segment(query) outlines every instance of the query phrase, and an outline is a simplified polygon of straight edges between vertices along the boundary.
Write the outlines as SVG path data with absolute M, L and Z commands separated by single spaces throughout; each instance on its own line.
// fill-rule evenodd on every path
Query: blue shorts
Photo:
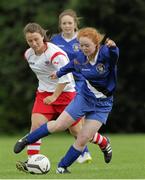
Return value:
M 81 117 L 85 116 L 85 119 L 90 120 L 97 120 L 101 122 L 102 123 L 106 124 L 107 119 L 109 114 L 112 109 L 113 103 L 113 97 L 103 98 L 96 98 L 96 101 L 94 102 L 89 101 L 82 96 L 78 94 L 77 94 L 73 100 L 71 102 L 65 109 L 65 111 L 69 113 L 71 117 L 75 120 Z

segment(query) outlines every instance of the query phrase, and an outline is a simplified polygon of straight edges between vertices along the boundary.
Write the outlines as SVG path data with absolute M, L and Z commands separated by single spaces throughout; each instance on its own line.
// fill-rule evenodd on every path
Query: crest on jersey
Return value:
M 72 46 L 74 51 L 79 51 L 80 50 L 79 45 L 78 43 L 74 43 L 73 46 Z
M 105 72 L 105 68 L 104 64 L 100 63 L 98 64 L 97 64 L 96 68 L 97 72 L 100 72 L 98 73 L 103 74 Z

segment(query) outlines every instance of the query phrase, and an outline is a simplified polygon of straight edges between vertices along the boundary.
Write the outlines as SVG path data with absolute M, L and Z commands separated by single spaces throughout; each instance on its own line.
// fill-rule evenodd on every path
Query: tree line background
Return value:
M 145 86 L 144 82 L 145 76 L 145 49 L 144 45 L 145 39 L 145 0 L 120 0 L 122 1 L 111 0 L 56 0 L 58 1 L 50 0 L 2 0 L 0 2 L 0 25 L 1 29 L 0 42 L 0 118 L 0 134 L 12 134 L 24 131 L 29 130 L 30 124 L 31 110 L 34 99 L 37 86 L 37 82 L 36 78 L 23 57 L 24 52 L 28 46 L 27 45 L 23 36 L 23 29 L 26 24 L 30 22 L 37 22 L 44 28 L 49 30 L 50 35 L 58 32 L 58 16 L 64 9 L 71 8 L 76 11 L 81 20 L 80 27 L 92 26 L 104 33 L 109 37 L 114 40 L 120 49 L 120 56 L 118 64 L 118 87 L 114 99 L 114 107 L 106 126 L 102 127 L 102 131 L 116 133 L 120 133 L 145 132 Z

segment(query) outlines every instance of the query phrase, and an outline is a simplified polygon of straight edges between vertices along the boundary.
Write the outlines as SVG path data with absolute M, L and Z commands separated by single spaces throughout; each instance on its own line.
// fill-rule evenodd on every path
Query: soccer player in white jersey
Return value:
M 46 36 L 46 31 L 39 25 L 35 23 L 30 23 L 25 26 L 24 30 L 24 34 L 27 42 L 30 48 L 25 51 L 25 57 L 29 65 L 32 70 L 36 75 L 38 80 L 38 86 L 35 100 L 34 105 L 32 110 L 31 123 L 31 132 L 43 124 L 47 122 L 55 119 L 62 113 L 65 108 L 71 101 L 75 96 L 76 94 L 74 86 L 75 85 L 73 77 L 71 73 L 59 79 L 53 80 L 50 77 L 50 75 L 53 71 L 58 70 L 63 66 L 67 64 L 69 61 L 67 54 L 61 49 L 57 46 L 49 42 Z M 27 152 L 28 156 L 35 155 L 33 154 L 38 154 L 40 150 L 41 140 L 39 140 L 27 146 Z M 73 125 L 69 127 L 71 134 L 76 137 L 82 126 L 79 118 Z M 15 166 L 20 170 L 27 171 L 27 162 L 18 161 Z
M 59 25 L 60 33 L 56 35 L 55 35 L 51 38 L 51 42 L 52 42 L 61 48 L 66 52 L 68 56 L 70 61 L 74 60 L 80 52 L 81 51 L 80 48 L 79 42 L 77 38 L 79 22 L 79 18 L 74 10 L 70 9 L 65 9 L 59 16 Z M 107 144 L 107 138 L 99 133 L 96 133 L 96 135 L 94 138 L 94 142 L 99 145 L 100 149 L 103 149 Z M 86 148 L 82 154 L 77 160 L 77 162 L 82 163 L 90 161 L 92 159 L 88 150 L 87 147 Z M 79 89 L 80 77 L 80 73 L 76 72 L 78 71 L 74 71 L 72 72 L 74 77 L 76 86 L 75 85 L 76 90 Z M 82 122 L 83 124 L 83 120 L 82 118 Z
M 77 118 L 85 116 L 85 121 L 81 130 L 78 134 L 76 139 L 74 143 L 69 149 L 65 155 L 60 161 L 57 168 L 56 172 L 61 174 L 66 173 L 70 173 L 67 168 L 73 164 L 83 151 L 85 147 L 88 142 L 94 142 L 94 138 L 97 131 L 98 132 L 102 125 L 105 124 L 112 109 L 113 103 L 113 94 L 116 88 L 116 82 L 117 62 L 119 55 L 119 50 L 114 41 L 107 39 L 107 43 L 104 45 L 100 44 L 103 36 L 97 30 L 93 28 L 82 28 L 78 34 L 78 38 L 82 52 L 75 60 L 71 61 L 66 65 L 56 72 L 52 73 L 51 78 L 56 79 L 57 77 L 59 78 L 66 74 L 71 72 L 74 70 L 79 71 L 81 75 L 80 77 L 82 82 L 80 87 L 75 97 L 71 102 L 65 109 L 57 119 L 56 121 L 51 121 L 41 126 L 41 127 L 17 141 L 14 147 L 14 152 L 17 153 L 21 152 L 26 146 L 32 143 L 41 138 L 56 132 L 64 130 L 71 126 Z M 112 150 L 109 141 L 107 145 L 102 151 L 106 157 L 106 154 L 109 158 L 112 154 Z M 111 158 L 106 162 L 110 162 Z

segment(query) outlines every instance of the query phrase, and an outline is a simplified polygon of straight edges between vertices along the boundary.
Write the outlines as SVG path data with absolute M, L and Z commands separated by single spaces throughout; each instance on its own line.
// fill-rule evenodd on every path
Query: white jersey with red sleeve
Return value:
M 61 49 L 55 45 L 51 43 L 47 42 L 46 44 L 47 48 L 46 48 L 45 52 L 40 55 L 36 55 L 33 49 L 31 48 L 27 49 L 25 53 L 25 57 L 28 62 L 29 65 L 32 70 L 36 75 L 38 79 L 39 84 L 38 85 L 38 91 L 44 92 L 42 91 L 50 92 L 54 92 L 58 83 L 68 83 L 65 87 L 63 92 L 73 92 L 75 91 L 74 87 L 75 85 L 73 77 L 71 73 L 68 74 L 58 79 L 52 80 L 50 77 L 51 73 L 58 70 L 69 62 L 69 59 L 66 53 Z

